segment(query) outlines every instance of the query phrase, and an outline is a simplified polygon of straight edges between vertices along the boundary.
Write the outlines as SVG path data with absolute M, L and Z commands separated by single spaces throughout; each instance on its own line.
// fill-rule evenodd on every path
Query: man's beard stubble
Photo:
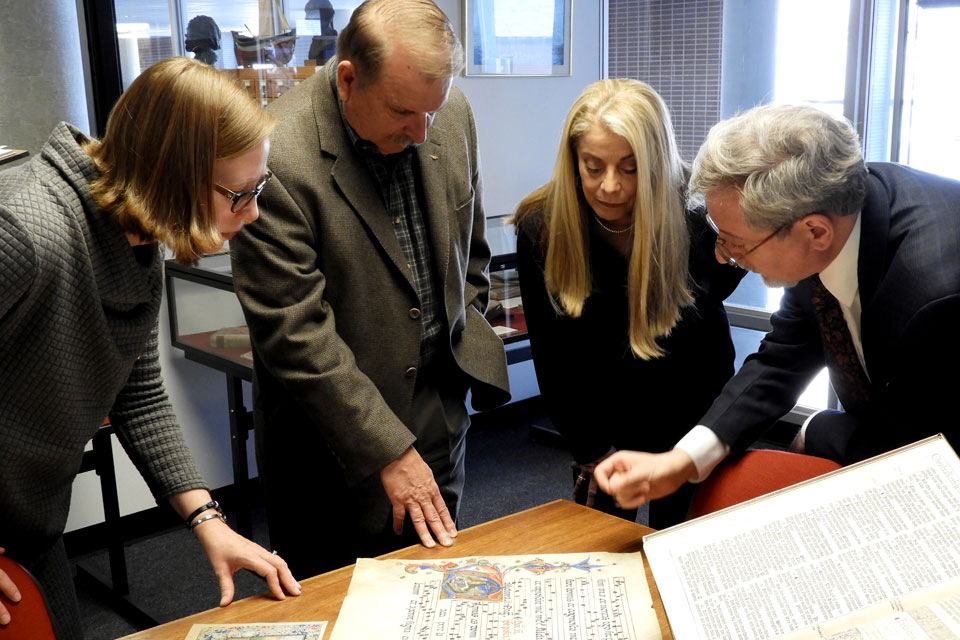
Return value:
M 799 281 L 787 282 L 779 281 L 771 279 L 767 277 L 762 274 L 759 274 L 763 282 L 767 287 L 772 288 L 783 288 L 788 289 L 793 287 L 797 285 Z

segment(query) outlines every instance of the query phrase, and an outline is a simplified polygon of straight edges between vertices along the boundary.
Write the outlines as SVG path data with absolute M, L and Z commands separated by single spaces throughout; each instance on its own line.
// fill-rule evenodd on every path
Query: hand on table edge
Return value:
M 285 599 L 285 594 L 299 595 L 302 589 L 290 572 L 285 562 L 281 557 L 233 531 L 224 521 L 217 517 L 209 517 L 216 513 L 213 508 L 199 509 L 210 505 L 211 497 L 206 489 L 191 489 L 169 496 L 169 502 L 182 518 L 192 517 L 195 524 L 192 529 L 202 545 L 219 583 L 221 594 L 220 606 L 225 606 L 232 602 L 235 591 L 233 576 L 240 569 L 249 569 L 265 579 L 272 595 L 279 600 Z
M 431 470 L 414 448 L 410 447 L 396 459 L 384 467 L 380 472 L 380 479 L 393 510 L 393 531 L 398 534 L 402 533 L 404 518 L 408 513 L 423 546 L 431 549 L 436 545 L 431 530 L 442 546 L 450 546 L 457 535 L 457 530 L 439 490 Z
M 268 551 L 258 544 L 240 535 L 219 519 L 212 519 L 197 525 L 193 530 L 203 547 L 219 583 L 221 595 L 220 606 L 224 607 L 231 603 L 235 594 L 234 574 L 241 569 L 248 569 L 264 578 L 273 597 L 279 600 L 284 600 L 287 594 L 297 596 L 301 594 L 301 588 L 289 570 L 285 561 L 278 555 Z
M 7 598 L 14 603 L 18 603 L 21 599 L 21 595 L 19 590 L 11 578 L 2 570 L 0 570 L 0 592 Z M 4 626 L 10 623 L 11 619 L 11 614 L 0 600 L 0 625 Z M 5 554 L 5 549 L 0 547 L 0 555 Z
M 686 482 L 697 477 L 697 471 L 692 458 L 685 452 L 676 448 L 668 452 L 654 454 L 643 452 L 620 450 L 601 462 L 594 471 L 594 475 L 600 488 L 615 499 L 620 508 L 629 509 L 638 507 L 646 502 L 672 494 Z

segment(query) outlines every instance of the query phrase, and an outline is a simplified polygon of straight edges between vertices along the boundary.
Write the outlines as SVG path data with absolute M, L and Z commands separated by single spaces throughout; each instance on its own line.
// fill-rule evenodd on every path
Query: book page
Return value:
M 960 638 L 960 596 L 954 596 L 919 607 L 896 613 L 834 634 L 823 636 L 824 640 L 901 640 L 905 638 L 912 640 L 946 640 Z
M 4 145 L 0 145 L 0 164 L 8 160 L 18 159 L 19 158 L 28 155 L 28 152 L 24 150 L 10 148 Z
M 915 640 L 946 640 L 960 637 L 960 580 L 953 580 L 935 587 L 921 590 L 897 599 L 888 600 L 804 630 L 780 636 L 775 640 L 900 640 L 904 638 Z
M 568 640 L 592 638 L 598 640 L 657 640 L 661 637 L 640 554 L 587 553 L 531 556 L 495 556 L 423 561 L 358 559 L 349 589 L 330 639 L 373 638 L 380 640 Z
M 819 638 L 818 624 L 960 577 L 960 460 L 941 436 L 899 450 L 645 537 L 643 545 L 676 640 L 727 638 L 769 638 L 811 628 Z

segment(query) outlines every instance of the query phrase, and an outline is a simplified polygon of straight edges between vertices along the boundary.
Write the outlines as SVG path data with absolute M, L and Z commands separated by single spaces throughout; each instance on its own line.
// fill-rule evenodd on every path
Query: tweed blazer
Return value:
M 410 419 L 420 346 L 419 303 L 409 267 L 367 167 L 350 142 L 340 116 L 333 73 L 337 59 L 268 107 L 280 122 L 271 139 L 270 167 L 276 177 L 260 196 L 261 218 L 232 241 L 234 282 L 249 326 L 256 360 L 256 401 L 261 409 L 289 402 L 298 403 L 341 463 L 349 483 L 354 484 L 380 470 L 414 443 L 414 436 L 404 424 Z M 488 300 L 490 250 L 486 242 L 475 125 L 470 107 L 460 90 L 452 88 L 446 105 L 438 111 L 427 139 L 415 152 L 422 183 L 424 215 L 433 252 L 433 267 L 453 360 L 449 377 L 460 377 L 473 391 L 473 404 L 477 409 L 492 408 L 509 399 L 505 357 L 501 341 L 482 316 Z
M 858 277 L 862 313 L 861 326 L 863 353 L 872 389 L 870 406 L 861 413 L 824 412 L 812 420 L 807 432 L 808 452 L 847 464 L 943 431 L 954 447 L 960 447 L 960 429 L 956 417 L 956 367 L 960 352 L 960 182 L 894 164 L 870 163 L 866 198 L 862 211 Z M 812 305 L 809 279 L 786 291 L 779 310 L 770 318 L 774 329 L 764 338 L 757 353 L 750 356 L 701 421 L 735 450 L 747 447 L 792 406 L 807 383 L 825 364 L 822 342 Z
M 0 174 L 0 435 L 0 545 L 23 558 L 22 548 L 47 546 L 63 532 L 69 508 L 72 483 L 80 464 L 84 448 L 108 414 L 120 441 L 158 499 L 204 485 L 184 441 L 162 384 L 157 346 L 157 323 L 162 294 L 162 256 L 156 245 L 138 247 L 144 260 L 138 260 L 125 235 L 92 200 L 86 186 L 98 173 L 80 145 L 85 135 L 62 122 L 36 157 L 20 166 Z

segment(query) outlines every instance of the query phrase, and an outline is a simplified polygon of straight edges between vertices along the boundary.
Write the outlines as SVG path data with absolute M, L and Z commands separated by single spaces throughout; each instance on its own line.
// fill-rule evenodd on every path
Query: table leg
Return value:
M 227 374 L 227 387 L 233 470 L 234 486 L 236 497 L 236 530 L 242 535 L 250 539 L 252 531 L 251 525 L 250 502 L 248 491 L 248 479 L 247 444 L 249 430 L 253 427 L 252 414 L 246 408 L 243 402 L 242 378 Z

